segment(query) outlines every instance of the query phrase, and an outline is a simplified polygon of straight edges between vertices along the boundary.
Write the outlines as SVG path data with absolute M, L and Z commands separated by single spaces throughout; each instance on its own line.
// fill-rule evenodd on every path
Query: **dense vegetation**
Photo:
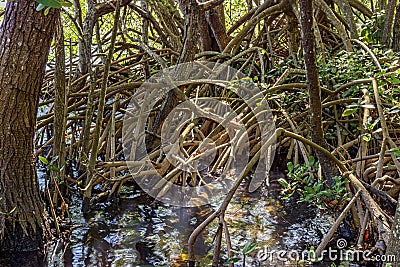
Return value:
M 357 0 L 277 0 L 212 0 L 208 1 L 186 0 L 127 0 L 103 1 L 13 0 L 2 13 L 1 46 L 7 47 L 7 22 L 20 2 L 25 4 L 25 9 L 36 9 L 33 17 L 38 16 L 54 33 L 44 75 L 31 78 L 43 80 L 37 100 L 38 112 L 33 146 L 24 146 L 34 154 L 37 164 L 46 168 L 48 173 L 43 190 L 44 200 L 49 216 L 24 216 L 30 204 L 15 199 L 7 193 L 13 187 L 0 184 L 0 225 L 0 237 L 11 235 L 3 240 L 12 240 L 11 227 L 4 222 L 11 219 L 21 222 L 20 235 L 31 233 L 30 228 L 43 228 L 44 241 L 49 236 L 46 219 L 52 224 L 53 235 L 62 236 L 72 195 L 79 195 L 82 199 L 82 212 L 86 214 L 99 203 L 116 200 L 124 187 L 135 187 L 156 172 L 165 179 L 153 184 L 156 191 L 150 194 L 159 200 L 177 187 L 195 187 L 223 177 L 232 167 L 232 154 L 239 153 L 234 146 L 240 137 L 233 138 L 214 108 L 192 104 L 198 116 L 181 127 L 168 145 L 161 140 L 163 127 L 173 109 L 189 98 L 193 104 L 204 99 L 219 101 L 234 111 L 229 120 L 245 127 L 249 158 L 242 170 L 233 177 L 232 186 L 217 209 L 188 236 L 188 264 L 195 264 L 194 242 L 203 229 L 217 219 L 213 267 L 222 264 L 222 253 L 232 260 L 228 261 L 231 267 L 236 260 L 229 241 L 229 231 L 224 218 L 228 205 L 237 189 L 248 177 L 255 177 L 261 172 L 267 184 L 270 167 L 287 171 L 287 177 L 279 179 L 282 189 L 282 198 L 295 198 L 331 213 L 336 219 L 331 230 L 316 249 L 316 255 L 322 252 L 346 216 L 359 237 L 351 242 L 361 249 L 370 249 L 384 241 L 387 255 L 399 255 L 400 206 L 398 202 L 400 189 L 400 67 L 400 3 L 394 0 L 365 1 Z M 132 103 L 141 98 L 147 80 L 153 89 L 163 97 L 135 103 L 147 117 L 134 117 L 136 127 L 146 129 L 130 139 L 124 136 L 127 115 L 134 113 Z M 0 132 L 0 139 L 9 135 L 8 113 L 13 112 L 4 80 L 0 89 L 0 121 L 4 126 Z M 16 179 L 12 175 L 27 175 L 6 169 L 12 149 L 18 150 L 18 142 L 10 146 L 1 141 L 0 170 L 4 167 L 0 182 Z M 214 156 L 205 173 L 200 170 L 188 172 L 178 166 L 177 162 L 201 159 L 207 150 Z M 151 77 L 168 69 L 172 71 L 173 89 L 165 92 L 160 89 L 166 82 Z M 244 99 L 240 92 L 247 83 L 263 92 L 255 98 Z M 0 82 L 11 71 L 4 64 L 12 59 L 4 56 L 5 48 L 1 48 Z M 200 75 L 174 69 L 176 64 L 189 63 Z M 144 143 L 146 152 L 140 151 L 129 158 L 125 150 L 128 143 L 130 150 Z M 265 128 L 258 117 L 274 121 L 275 125 Z M 226 74 L 230 68 L 240 71 L 242 77 Z M 242 258 L 255 249 L 249 245 L 243 249 Z M 196 198 L 198 204 L 208 203 L 207 195 Z M 7 241 L 7 251 L 17 248 Z M 15 76 L 25 69 L 11 69 Z M 10 42 L 27 42 L 23 37 Z M 29 162 L 30 154 L 21 159 Z M 36 183 L 22 186 L 38 187 Z M 206 65 L 206 61 L 218 64 Z M 218 69 L 221 63 L 225 70 Z M 36 51 L 43 55 L 47 51 Z

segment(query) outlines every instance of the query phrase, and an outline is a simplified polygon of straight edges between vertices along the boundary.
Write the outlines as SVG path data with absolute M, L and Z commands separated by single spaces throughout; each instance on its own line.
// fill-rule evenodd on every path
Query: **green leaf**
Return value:
M 395 157 L 399 157 L 400 155 L 400 149 L 398 148 L 393 148 L 387 151 L 395 154 L 394 155 Z
M 257 246 L 257 244 L 255 243 L 251 244 L 253 243 L 247 243 L 243 249 L 242 251 L 243 255 L 246 255 L 252 252 Z
M 314 188 L 308 187 L 310 186 L 305 186 L 304 189 L 308 192 L 306 193 L 313 194 L 315 193 L 313 189 Z
M 314 166 L 315 162 L 315 158 L 312 156 L 310 156 L 309 161 L 309 166 L 312 167 Z
M 364 134 L 363 136 L 363 140 L 367 142 L 371 141 L 372 137 L 371 134 Z
M 347 109 L 343 112 L 342 117 L 350 116 L 351 115 L 357 112 L 358 110 L 358 108 L 350 108 L 352 109 Z
M 314 187 L 314 191 L 317 192 L 319 192 L 322 188 L 323 184 L 321 183 L 317 183 Z
M 16 209 L 16 207 L 15 207 L 10 211 L 8 213 L 9 215 L 13 213 Z
M 16 207 L 13 208 L 13 209 L 8 212 L 6 212 L 0 211 L 0 215 L 7 215 L 8 216 L 12 214 L 16 209 Z
M 400 82 L 400 81 L 396 76 L 394 73 L 391 75 L 391 83 L 395 85 L 399 84 Z
M 332 192 L 330 191 L 325 190 L 320 192 L 321 194 L 321 195 L 327 196 L 325 197 L 331 197 L 332 196 Z
M 39 3 L 37 7 L 36 6 L 36 11 L 40 11 L 44 8 L 46 7 L 46 6 L 40 3 Z
M 233 258 L 229 258 L 226 262 L 227 264 L 239 262 L 240 260 L 240 258 L 235 257 Z
M 288 162 L 287 165 L 288 171 L 291 172 L 294 170 L 294 166 L 292 162 Z
M 398 78 L 394 78 L 393 80 L 392 78 L 392 84 L 396 85 L 399 84 L 400 84 L 400 80 Z
M 61 172 L 62 171 L 58 168 L 52 165 L 49 165 L 48 169 L 51 171 L 57 172 Z
M 59 8 L 63 7 L 62 6 L 60 2 L 56 0 L 36 0 L 38 3 L 48 7 Z
M 50 7 L 47 7 L 44 12 L 44 15 L 47 16 L 50 10 Z
M 58 160 L 59 156 L 56 156 L 52 158 L 50 162 L 50 165 L 54 165 L 54 163 Z
M 43 164 L 48 165 L 49 164 L 48 160 L 44 157 L 43 156 L 39 156 L 39 159 Z
M 283 178 L 279 178 L 281 179 L 278 179 L 278 181 L 283 187 L 288 188 L 289 187 L 289 183 Z
M 64 7 L 70 7 L 74 5 L 70 2 L 68 1 L 61 1 L 60 4 Z

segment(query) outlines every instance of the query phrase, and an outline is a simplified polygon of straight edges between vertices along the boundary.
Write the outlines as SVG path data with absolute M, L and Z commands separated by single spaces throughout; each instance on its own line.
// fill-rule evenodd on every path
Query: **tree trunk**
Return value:
M 55 21 L 60 11 L 52 9 L 47 16 L 35 10 L 37 3 L 31 0 L 15 0 L 7 3 L 4 17 L 0 30 L 0 173 L 0 182 L 1 212 L 9 212 L 15 209 L 11 214 L 0 214 L 0 252 L 6 253 L 40 250 L 50 234 L 48 227 L 47 215 L 44 204 L 40 196 L 35 166 L 35 159 L 33 155 L 36 118 L 40 92 L 44 76 L 49 49 L 55 29 Z
M 206 27 L 206 21 L 204 17 L 200 17 L 205 13 L 202 12 L 197 0 L 190 0 L 186 1 L 180 0 L 180 7 L 185 17 L 185 24 L 183 45 L 180 54 L 178 61 L 178 64 L 185 63 L 193 61 L 198 50 L 198 44 L 200 40 L 200 33 L 202 30 L 202 34 L 208 34 L 208 30 Z M 166 96 L 163 100 L 160 110 L 157 114 L 156 118 L 151 130 L 154 134 L 159 134 L 161 130 L 162 124 L 169 114 L 178 104 L 184 100 L 184 96 L 182 92 L 179 88 L 175 88 L 167 92 Z M 146 145 L 148 150 L 151 151 L 160 145 L 160 140 L 153 135 L 146 135 Z M 202 45 L 203 49 L 208 49 L 210 40 L 209 36 L 207 36 L 202 38 Z
M 307 77 L 310 107 L 311 138 L 313 142 L 322 147 L 327 148 L 327 145 L 324 136 L 322 124 L 321 88 L 320 88 L 318 70 L 316 61 L 315 46 L 315 39 L 313 29 L 313 10 L 312 1 L 306 0 L 300 0 L 300 9 L 302 41 Z M 336 166 L 332 163 L 330 159 L 320 152 L 316 151 L 317 158 L 321 165 L 324 176 L 330 188 L 334 182 L 333 177 L 339 175 L 339 172 Z
M 399 3 L 396 8 L 396 13 L 394 21 L 393 33 L 393 37 L 392 48 L 394 52 L 400 52 L 400 3 Z
M 182 49 L 177 63 L 182 63 L 194 61 L 193 60 L 196 52 L 198 52 L 197 45 L 199 41 L 200 34 L 199 29 L 201 22 L 205 22 L 204 18 L 204 14 L 199 6 L 197 0 L 191 0 L 187 1 L 181 1 L 181 8 L 184 14 L 185 18 L 185 22 L 184 37 Z
M 393 224 L 391 228 L 390 238 L 388 244 L 388 246 L 386 251 L 386 255 L 389 259 L 394 256 L 395 256 L 395 262 L 391 262 L 393 267 L 398 266 L 399 266 L 400 260 L 400 208 L 400 204 L 398 204 L 396 210 L 396 212 Z M 399 198 L 398 202 L 399 200 L 400 202 L 400 196 Z
M 54 136 L 53 157 L 59 157 L 55 164 L 59 171 L 55 172 L 53 170 L 52 174 L 55 178 L 51 181 L 56 181 L 57 185 L 53 185 L 53 187 L 58 186 L 64 196 L 65 190 L 64 177 L 65 171 L 62 167 L 66 160 L 66 150 L 65 152 L 66 142 L 65 138 L 67 115 L 67 94 L 65 72 L 66 74 L 65 58 L 63 25 L 62 24 L 61 17 L 59 17 L 57 23 L 57 27 L 55 39 L 55 72 L 54 85 L 55 91 L 54 114 Z M 53 201 L 54 205 L 58 205 L 58 190 L 54 190 Z
M 345 17 L 350 30 L 350 35 L 352 39 L 358 39 L 358 35 L 356 22 L 355 22 L 353 13 L 352 9 L 348 0 L 334 0 L 342 11 Z
M 390 43 L 390 38 L 392 33 L 393 23 L 394 14 L 397 0 L 389 0 L 388 4 L 386 8 L 385 14 L 386 16 L 383 30 L 382 39 L 382 43 L 385 47 L 389 47 Z
M 222 52 L 225 48 L 229 40 L 226 30 L 225 23 L 223 18 L 224 14 L 222 8 L 222 15 L 221 13 L 218 9 L 218 7 L 214 8 L 213 8 L 208 11 L 206 11 L 206 18 L 209 26 L 212 32 L 212 38 L 217 44 L 217 50 L 214 45 L 213 50 L 215 50 Z
M 222 5 L 221 1 L 215 1 L 216 5 L 208 8 L 203 5 L 209 3 L 212 1 L 184 0 L 180 0 L 179 2 L 181 10 L 185 17 L 185 24 L 183 44 L 178 61 L 178 64 L 192 62 L 195 58 L 195 54 L 199 51 L 198 47 L 199 43 L 202 51 L 210 50 L 222 52 L 228 41 L 228 37 L 224 23 L 224 19 L 221 18 L 223 14 Z M 162 126 L 163 122 L 171 111 L 181 102 L 185 100 L 185 96 L 181 90 L 175 87 L 173 90 L 168 91 L 166 96 L 162 103 L 160 111 L 158 112 L 151 130 L 154 134 L 159 134 Z M 146 138 L 146 145 L 149 151 L 151 151 L 160 145 L 160 141 L 153 135 L 148 135 Z M 182 72 L 181 67 L 178 71 Z

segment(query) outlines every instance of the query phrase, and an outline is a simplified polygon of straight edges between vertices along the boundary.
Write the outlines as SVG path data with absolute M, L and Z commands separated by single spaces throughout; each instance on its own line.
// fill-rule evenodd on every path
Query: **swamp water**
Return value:
M 197 225 L 201 223 L 216 207 L 206 206 L 198 208 L 182 208 L 164 205 L 160 203 L 155 204 L 143 193 L 136 190 L 131 192 L 126 186 L 122 191 L 118 203 L 98 205 L 87 219 L 82 216 L 78 197 L 70 202 L 79 205 L 70 207 L 72 224 L 77 226 L 72 230 L 67 246 L 61 242 L 55 242 L 52 253 L 48 255 L 49 266 L 60 267 L 77 266 L 111 266 L 115 267 L 176 266 L 187 266 L 187 242 L 188 238 Z M 280 189 L 264 187 L 251 194 L 244 187 L 238 191 L 231 203 L 226 214 L 226 221 L 229 228 L 234 257 L 240 258 L 234 266 L 297 266 L 296 262 L 287 258 L 285 262 L 277 263 L 277 252 L 283 250 L 288 252 L 309 250 L 311 246 L 316 246 L 333 222 L 330 216 L 315 214 L 315 209 L 303 204 L 278 201 Z M 211 266 L 213 251 L 213 243 L 219 220 L 215 220 L 197 239 L 195 249 L 197 261 L 196 266 Z M 246 257 L 244 265 L 241 253 L 247 243 L 257 244 L 257 248 Z M 226 251 L 222 250 L 221 254 L 222 258 L 220 266 L 225 266 L 227 260 Z M 266 258 L 264 253 L 270 253 L 271 257 Z M 222 245 L 225 249 L 225 241 L 223 236 Z

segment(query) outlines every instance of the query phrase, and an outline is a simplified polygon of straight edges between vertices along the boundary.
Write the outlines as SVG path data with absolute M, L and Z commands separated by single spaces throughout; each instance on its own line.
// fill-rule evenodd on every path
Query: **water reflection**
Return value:
M 118 203 L 107 205 L 101 205 L 86 219 L 82 217 L 79 207 L 79 199 L 73 200 L 78 205 L 70 211 L 75 224 L 80 226 L 72 231 L 69 244 L 65 247 L 61 248 L 49 258 L 50 266 L 144 266 L 186 266 L 187 256 L 187 239 L 196 226 L 202 222 L 212 211 L 213 207 L 193 208 L 183 208 L 155 205 L 142 193 L 125 188 Z M 274 266 L 259 261 L 257 257 L 257 251 L 267 248 L 271 250 L 288 249 L 303 250 L 317 244 L 329 228 L 331 221 L 328 216 L 320 216 L 308 213 L 309 207 L 303 205 L 283 203 L 277 200 L 279 195 L 278 191 L 265 188 L 249 195 L 245 188 L 239 192 L 231 203 L 226 214 L 226 220 L 230 231 L 232 246 L 235 256 L 242 257 L 240 252 L 247 243 L 256 243 L 258 248 L 246 258 L 246 266 Z M 216 219 L 199 237 L 195 245 L 198 266 L 211 266 L 214 239 L 218 225 Z M 226 250 L 221 253 L 221 265 L 227 261 Z
M 0 253 L 0 266 L 3 267 L 41 267 L 47 265 L 45 264 L 46 260 L 45 255 L 40 251 L 35 251 L 33 252 L 20 252 L 12 254 L 6 253 Z

